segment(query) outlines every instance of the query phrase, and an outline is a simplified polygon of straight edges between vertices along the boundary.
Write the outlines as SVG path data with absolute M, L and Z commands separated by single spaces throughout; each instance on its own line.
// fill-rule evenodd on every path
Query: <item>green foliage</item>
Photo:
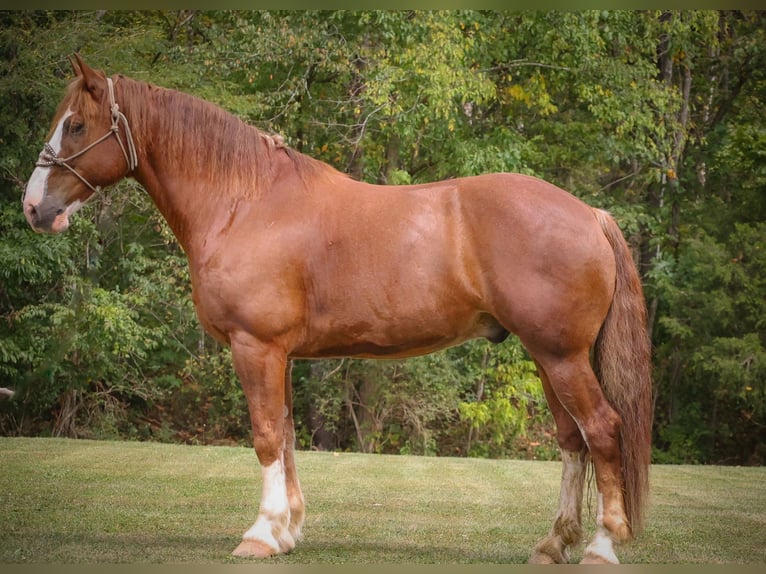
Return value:
M 311 371 L 315 377 L 314 381 L 299 378 L 295 386 L 299 397 L 313 401 L 314 422 L 321 421 L 323 431 L 334 435 L 335 447 L 366 452 L 419 454 L 438 454 L 440 433 L 446 424 L 453 419 L 459 388 L 452 364 L 444 352 L 404 361 L 365 361 L 361 360 L 321 361 Z M 312 446 L 310 440 L 303 446 Z
M 249 417 L 227 351 L 203 334 L 192 307 L 186 258 L 147 196 L 134 182 L 123 182 L 87 205 L 66 235 L 51 237 L 30 232 L 18 203 L 71 69 L 65 55 L 79 49 L 93 65 L 205 97 L 262 129 L 282 133 L 290 145 L 369 182 L 405 184 L 492 171 L 515 171 L 541 176 L 615 215 L 632 245 L 644 282 L 655 354 L 656 404 L 655 459 L 668 462 L 766 463 L 765 332 L 766 140 L 766 27 L 763 13 L 728 11 L 196 11 L 158 12 L 114 11 L 0 11 L 0 351 L 0 379 L 18 391 L 15 400 L 0 402 L 0 432 L 7 434 L 60 434 L 200 442 L 249 440 Z M 296 430 L 301 447 L 449 455 L 552 457 L 556 451 L 552 426 L 533 367 L 516 341 L 495 347 L 478 342 L 410 361 L 295 362 Z
M 546 409 L 542 386 L 533 362 L 525 358 L 517 340 L 502 347 L 494 348 L 485 343 L 476 346 L 483 355 L 479 363 L 477 391 L 457 406 L 461 417 L 470 427 L 466 450 L 471 456 L 498 457 L 514 454 L 514 438 L 526 436 L 529 423 L 550 425 L 552 421 Z
M 499 347 L 478 340 L 437 353 L 404 361 L 374 361 L 354 360 L 314 362 L 308 370 L 298 366 L 294 374 L 298 411 L 311 414 L 298 422 L 299 445 L 309 447 L 317 443 L 314 439 L 317 432 L 330 434 L 332 443 L 319 446 L 379 453 L 462 455 L 490 457 L 523 456 L 551 458 L 550 440 L 530 440 L 526 431 L 532 430 L 537 434 L 552 424 L 545 404 L 541 385 L 532 362 L 527 360 L 518 341 L 513 340 Z
M 764 336 L 766 257 L 762 238 L 766 235 L 766 224 L 755 225 L 738 224 L 723 245 L 704 233 L 686 242 L 663 290 L 668 311 L 659 319 L 661 346 L 657 349 L 660 360 L 660 380 L 657 422 L 661 448 L 683 454 L 682 462 L 736 459 L 756 463 L 763 457 L 764 431 L 762 421 L 766 420 L 766 340 Z
M 250 421 L 245 398 L 232 364 L 230 349 L 218 349 L 214 348 L 188 359 L 179 379 L 174 379 L 174 384 L 160 402 L 160 428 L 174 439 L 190 443 L 227 442 L 231 443 L 250 444 Z

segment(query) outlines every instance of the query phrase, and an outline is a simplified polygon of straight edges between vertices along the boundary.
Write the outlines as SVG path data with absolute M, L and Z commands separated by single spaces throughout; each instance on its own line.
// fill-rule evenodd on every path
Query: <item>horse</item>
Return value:
M 512 173 L 493 173 L 406 186 L 375 185 L 359 181 L 286 145 L 284 140 L 245 123 L 214 104 L 184 93 L 89 67 L 78 53 L 69 56 L 74 74 L 54 116 L 50 133 L 26 186 L 21 207 L 31 227 L 37 232 L 60 233 L 68 228 L 71 216 L 93 195 L 129 176 L 146 189 L 188 258 L 195 311 L 208 334 L 231 348 L 233 364 L 245 394 L 252 427 L 252 441 L 263 476 L 258 516 L 232 553 L 241 557 L 268 557 L 292 551 L 302 534 L 306 506 L 295 466 L 291 371 L 293 358 L 403 358 L 430 353 L 478 337 L 498 344 L 513 333 L 535 362 L 554 421 L 563 466 L 558 507 L 551 528 L 530 551 L 529 563 L 565 563 L 571 549 L 584 539 L 581 510 L 587 469 L 594 468 L 597 501 L 596 528 L 583 549 L 583 563 L 618 563 L 615 547 L 633 539 L 644 527 L 649 485 L 652 412 L 651 358 L 643 290 L 631 251 L 614 218 L 543 179 Z

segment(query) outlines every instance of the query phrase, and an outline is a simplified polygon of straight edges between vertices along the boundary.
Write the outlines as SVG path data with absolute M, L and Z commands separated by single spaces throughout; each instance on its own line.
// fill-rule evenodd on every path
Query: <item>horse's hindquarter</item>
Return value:
M 592 344 L 610 306 L 615 284 L 615 262 L 611 246 L 600 228 L 593 209 L 569 193 L 543 180 L 517 174 L 495 174 L 468 179 L 463 201 L 467 224 L 475 233 L 475 251 L 485 278 L 484 294 L 490 311 L 507 328 L 518 335 L 529 349 L 566 353 L 575 348 Z

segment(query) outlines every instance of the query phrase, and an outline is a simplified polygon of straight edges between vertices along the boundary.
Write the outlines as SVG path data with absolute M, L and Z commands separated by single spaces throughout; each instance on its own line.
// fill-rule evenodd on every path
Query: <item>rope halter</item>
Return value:
M 136 169 L 138 161 L 134 142 L 127 118 L 120 110 L 115 100 L 113 82 L 111 78 L 106 78 L 110 102 L 111 118 L 111 126 L 108 132 L 78 152 L 66 158 L 59 157 L 50 143 L 46 143 L 35 165 L 39 167 L 50 167 L 54 166 L 63 167 L 67 169 L 76 176 L 89 188 L 96 193 L 101 192 L 101 186 L 94 186 L 89 182 L 74 168 L 68 162 L 84 154 L 92 148 L 114 135 L 122 151 L 126 161 L 129 173 Z M 121 122 L 124 127 L 127 148 L 119 136 Z

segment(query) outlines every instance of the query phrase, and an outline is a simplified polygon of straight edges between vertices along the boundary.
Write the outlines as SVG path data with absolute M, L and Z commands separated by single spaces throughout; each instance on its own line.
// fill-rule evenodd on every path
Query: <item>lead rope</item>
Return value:
M 138 163 L 136 149 L 128 121 L 125 115 L 119 110 L 119 106 L 115 101 L 113 82 L 111 78 L 106 78 L 110 102 L 111 119 L 112 123 L 108 132 L 78 152 L 66 158 L 60 158 L 49 143 L 45 143 L 43 151 L 35 165 L 41 167 L 59 166 L 67 169 L 76 176 L 89 188 L 96 193 L 101 191 L 101 186 L 94 186 L 72 167 L 68 162 L 82 155 L 112 135 L 116 138 L 125 158 L 129 173 L 135 170 Z M 124 126 L 127 149 L 118 135 L 120 121 Z
M 128 173 L 134 171 L 138 163 L 136 150 L 129 124 L 125 115 L 120 111 L 114 95 L 114 90 L 112 78 L 107 78 L 107 82 L 109 93 L 112 118 L 112 123 L 111 130 L 115 135 L 125 157 L 128 167 Z M 125 147 L 117 134 L 119 130 L 118 122 L 120 121 L 124 124 L 126 141 L 128 146 L 128 152 Z

